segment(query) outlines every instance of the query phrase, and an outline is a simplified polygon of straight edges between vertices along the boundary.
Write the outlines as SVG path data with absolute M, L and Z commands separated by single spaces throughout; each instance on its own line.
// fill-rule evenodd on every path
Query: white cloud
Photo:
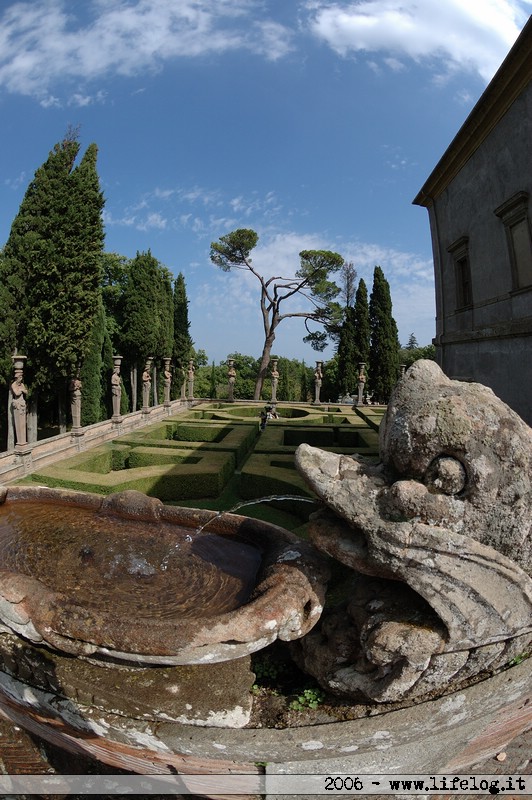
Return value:
M 401 59 L 430 62 L 445 73 L 459 70 L 476 71 L 487 83 L 491 78 L 511 47 L 528 17 L 530 3 L 523 0 L 425 0 L 361 0 L 357 2 L 327 2 L 323 0 L 313 0 L 309 5 L 311 12 L 311 31 L 342 56 L 354 53 L 383 53 L 383 63 L 396 70 Z
M 274 61 L 291 50 L 291 33 L 286 27 L 269 19 L 251 19 L 259 10 L 253 0 L 217 0 L 216 4 L 207 0 L 149 0 L 87 0 L 82 11 L 87 16 L 82 21 L 76 17 L 76 8 L 66 0 L 26 0 L 9 5 L 0 18 L 0 84 L 10 92 L 46 98 L 51 87 L 69 80 L 91 81 L 117 75 L 134 76 L 150 70 L 157 71 L 167 61 L 182 57 L 195 57 L 238 50 L 245 50 Z
M 24 185 L 26 182 L 26 174 L 24 170 L 15 178 L 6 178 L 3 184 L 14 190 L 18 190 L 20 186 Z
M 71 95 L 68 101 L 68 106 L 85 107 L 91 105 L 104 103 L 106 98 L 107 92 L 101 90 L 93 94 L 84 94 L 81 92 L 76 92 Z
M 61 107 L 60 99 L 52 95 L 48 95 L 40 100 L 40 105 L 44 108 L 57 108 Z
M 113 226 L 128 227 L 145 232 L 151 230 L 163 230 L 167 229 L 168 223 L 167 219 L 157 212 L 148 212 L 141 216 L 133 211 L 128 209 L 121 216 L 114 216 L 109 210 L 105 209 L 103 213 L 103 218 L 105 225 L 109 227 Z M 141 210 L 140 207 L 135 210 Z
M 147 215 L 143 220 L 139 222 L 137 226 L 139 230 L 146 231 L 152 229 L 157 229 L 162 230 L 166 229 L 167 225 L 167 220 L 158 213 L 152 212 L 147 214 Z

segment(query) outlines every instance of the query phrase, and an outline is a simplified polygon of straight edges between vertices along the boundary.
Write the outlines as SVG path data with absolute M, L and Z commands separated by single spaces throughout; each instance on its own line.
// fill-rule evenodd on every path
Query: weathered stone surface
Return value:
M 116 714 L 103 717 L 100 710 L 73 706 L 70 700 L 60 700 L 56 694 L 38 689 L 28 691 L 26 683 L 12 679 L 0 686 L 0 713 L 37 736 L 69 751 L 98 759 L 116 768 L 141 773 L 254 773 L 262 771 L 261 761 L 271 773 L 414 774 L 460 772 L 480 760 L 501 751 L 512 738 L 530 727 L 532 720 L 532 705 L 530 701 L 531 665 L 528 661 L 456 693 L 394 711 L 378 706 L 375 715 L 345 722 L 281 729 L 211 728 L 161 720 L 155 723 Z M 452 761 L 453 769 L 444 768 Z
M 358 616 L 366 591 L 368 604 L 376 602 L 375 584 L 364 583 L 342 615 L 321 621 L 320 629 L 335 628 L 334 640 L 359 641 L 347 659 L 335 646 L 328 656 L 317 632 L 302 643 L 304 667 L 330 688 L 385 701 L 426 693 L 442 683 L 504 661 L 512 649 L 510 640 L 524 640 L 532 629 L 531 531 L 532 519 L 532 430 L 486 387 L 448 380 L 434 362 L 419 361 L 410 368 L 394 392 L 381 427 L 381 463 L 377 464 L 300 445 L 295 460 L 303 477 L 332 511 L 316 515 L 309 533 L 316 546 L 361 573 L 395 581 L 387 588 L 381 585 L 382 610 L 375 614 L 371 608 L 362 624 Z M 414 590 L 404 601 L 401 617 L 397 620 L 393 594 L 404 592 L 397 580 Z M 431 623 L 423 619 L 428 607 L 435 616 Z
M 458 499 L 461 515 L 451 527 L 456 531 L 493 547 L 523 568 L 528 574 L 532 574 L 532 429 L 488 388 L 480 384 L 449 380 L 433 361 L 419 361 L 410 368 L 394 392 L 381 429 L 381 457 L 386 465 L 408 480 L 424 484 L 426 499 L 434 492 L 446 500 L 451 513 Z M 449 485 L 446 476 L 452 464 L 461 477 L 455 477 L 456 485 Z M 421 504 L 420 513 L 422 521 L 430 522 L 430 515 Z M 401 503 L 392 503 L 400 514 L 403 510 Z M 441 524 L 442 516 L 437 516 L 436 523 Z
M 57 697 L 58 701 L 68 701 L 70 710 L 81 718 L 100 714 L 101 724 L 118 716 L 131 721 L 130 741 L 135 742 L 135 726 L 139 733 L 150 723 L 165 721 L 199 726 L 238 728 L 248 723 L 251 711 L 252 696 L 250 691 L 255 677 L 250 668 L 250 658 L 246 657 L 214 665 L 162 666 L 147 667 L 112 663 L 99 659 L 72 658 L 53 652 L 46 648 L 32 646 L 11 634 L 2 634 L 0 638 L 0 690 L 15 686 L 11 678 L 21 681 L 30 689 L 36 689 Z

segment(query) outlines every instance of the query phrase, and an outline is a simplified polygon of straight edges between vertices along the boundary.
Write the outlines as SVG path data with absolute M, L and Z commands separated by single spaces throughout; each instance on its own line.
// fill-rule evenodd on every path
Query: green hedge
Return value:
M 379 430 L 380 424 L 385 413 L 385 408 L 379 407 L 375 408 L 370 406 L 358 406 L 355 410 L 358 416 L 363 420 L 365 424 L 377 431 Z
M 79 462 L 79 457 L 63 461 L 60 466 L 52 465 L 32 474 L 31 478 L 33 482 L 52 487 L 70 488 L 104 495 L 128 489 L 134 489 L 159 498 L 164 501 L 176 501 L 190 498 L 217 497 L 233 475 L 236 463 L 234 454 L 229 452 L 206 452 L 200 456 L 196 451 L 191 451 L 187 454 L 181 454 L 182 463 L 158 464 L 140 466 L 100 475 L 82 469 L 83 464 L 72 464 L 73 461 Z M 189 459 L 197 463 L 186 463 Z M 141 458 L 148 456 L 144 453 Z
M 190 424 L 177 424 L 174 429 L 172 437 L 175 440 L 189 442 L 214 442 L 219 443 L 231 432 L 232 428 L 228 426 L 212 425 L 203 425 L 200 423 L 194 423 Z
M 259 428 L 249 424 L 233 422 L 229 425 L 214 424 L 210 427 L 203 422 L 194 423 L 192 420 L 186 427 L 188 431 L 187 435 L 194 437 L 206 436 L 213 440 L 208 441 L 193 437 L 189 440 L 181 440 L 173 438 L 178 427 L 183 427 L 174 421 L 155 425 L 148 435 L 141 431 L 130 434 L 120 440 L 135 448 L 143 445 L 177 451 L 181 449 L 191 450 L 197 448 L 202 454 L 206 451 L 225 451 L 234 453 L 237 463 L 241 462 L 253 446 L 259 432 Z M 216 441 L 221 431 L 225 432 L 220 441 Z M 213 428 L 211 432 L 206 433 L 209 427 Z
M 240 479 L 240 495 L 246 499 L 257 499 L 277 495 L 281 496 L 290 495 L 300 496 L 304 498 L 314 498 L 315 496 L 305 483 L 295 468 L 293 456 L 278 456 L 274 459 L 267 455 L 254 454 L 249 457 L 241 472 Z M 304 518 L 308 518 L 309 510 L 308 503 L 295 500 L 278 500 L 278 507 Z
M 296 429 L 292 428 L 288 428 L 284 430 L 283 444 L 296 447 L 302 443 L 307 443 L 316 447 L 330 447 L 334 445 L 334 428 L 302 428 Z
M 193 464 L 200 463 L 202 459 L 202 455 L 191 455 L 185 451 L 181 450 L 176 452 L 167 448 L 149 447 L 139 447 L 135 448 L 130 448 L 129 462 L 128 467 L 133 468 L 163 464 Z

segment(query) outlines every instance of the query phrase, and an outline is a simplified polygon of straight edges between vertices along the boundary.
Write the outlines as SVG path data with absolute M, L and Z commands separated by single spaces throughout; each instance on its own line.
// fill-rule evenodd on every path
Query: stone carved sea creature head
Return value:
M 448 379 L 434 362 L 418 361 L 406 372 L 393 394 L 380 430 L 380 464 L 372 464 L 362 458 L 336 455 L 301 444 L 295 459 L 301 474 L 330 510 L 312 520 L 311 538 L 316 546 L 360 573 L 347 605 L 323 618 L 319 630 L 307 636 L 296 658 L 329 689 L 353 695 L 361 692 L 376 701 L 396 700 L 446 688 L 448 683 L 466 679 L 484 669 L 506 663 L 517 651 L 526 647 L 532 627 L 532 429 L 485 386 Z

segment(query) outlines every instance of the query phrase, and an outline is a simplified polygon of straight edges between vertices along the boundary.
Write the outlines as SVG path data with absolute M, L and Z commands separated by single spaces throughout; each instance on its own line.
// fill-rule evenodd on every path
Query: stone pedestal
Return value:
M 27 443 L 22 444 L 16 444 L 14 450 L 17 463 L 22 466 L 25 474 L 31 472 L 33 468 L 32 453 L 32 446 Z

